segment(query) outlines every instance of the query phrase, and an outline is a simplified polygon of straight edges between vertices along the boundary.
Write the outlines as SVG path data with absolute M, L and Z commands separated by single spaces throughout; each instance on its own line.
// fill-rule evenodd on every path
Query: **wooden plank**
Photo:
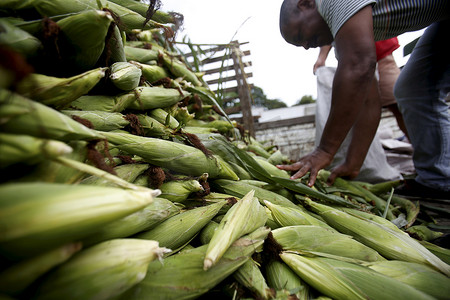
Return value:
M 230 56 L 224 58 L 223 54 L 222 56 L 207 58 L 201 61 L 202 66 L 203 65 L 206 65 L 212 63 L 220 61 L 225 61 L 229 59 L 232 59 L 232 54 L 228 55 Z M 246 56 L 250 55 L 250 50 L 245 50 L 247 51 L 243 51 L 244 56 Z M 244 63 L 245 65 L 245 62 Z
M 239 113 L 241 111 L 241 107 L 237 106 L 233 107 L 224 108 L 224 110 L 227 115 L 232 114 Z
M 234 66 L 230 65 L 229 66 L 225 66 L 220 68 L 216 68 L 202 71 L 203 72 L 207 75 L 212 74 L 219 73 L 221 72 L 234 70 Z M 245 66 L 246 67 L 252 66 L 252 62 L 247 62 Z
M 303 116 L 301 117 L 282 120 L 280 120 L 269 122 L 259 123 L 255 123 L 255 129 L 256 131 L 261 130 L 286 126 L 290 126 L 299 125 L 307 123 L 314 123 L 315 121 L 315 115 L 306 115 L 308 116 Z
M 234 87 L 229 87 L 224 89 L 223 88 L 221 92 L 225 94 L 226 93 L 236 92 L 237 94 L 238 90 L 238 87 L 236 86 L 232 86 Z M 250 89 L 253 88 L 253 84 L 248 84 L 248 85 Z M 215 93 L 217 93 L 218 89 L 214 89 L 216 90 L 211 90 Z
M 206 81 L 209 84 L 214 84 L 226 82 L 233 81 L 237 80 L 237 79 L 236 75 L 232 75 L 234 76 L 222 77 L 217 79 Z M 247 73 L 245 74 L 246 78 L 250 78 L 254 76 L 253 75 L 252 73 Z

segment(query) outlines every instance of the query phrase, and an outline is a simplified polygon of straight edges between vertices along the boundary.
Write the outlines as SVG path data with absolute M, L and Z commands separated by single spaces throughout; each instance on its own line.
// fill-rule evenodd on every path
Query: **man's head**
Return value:
M 327 24 L 318 12 L 315 0 L 284 0 L 280 10 L 280 30 L 281 34 L 286 41 L 291 44 L 304 47 L 305 49 L 318 47 L 331 44 L 333 37 Z

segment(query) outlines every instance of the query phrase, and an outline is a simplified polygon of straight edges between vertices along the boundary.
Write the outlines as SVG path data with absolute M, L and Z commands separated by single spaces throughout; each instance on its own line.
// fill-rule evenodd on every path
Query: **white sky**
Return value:
M 205 44 L 228 44 L 232 39 L 241 42 L 250 42 L 246 45 L 242 46 L 242 50 L 251 50 L 250 59 L 253 65 L 247 70 L 254 74 L 248 81 L 263 89 L 269 99 L 278 99 L 291 106 L 305 95 L 312 95 L 315 99 L 317 95 L 316 78 L 313 74 L 312 69 L 319 52 L 319 48 L 306 50 L 286 43 L 279 33 L 279 11 L 282 0 L 263 1 L 259 0 L 233 0 L 223 1 L 201 0 L 161 0 L 162 5 L 160 10 L 177 12 L 184 15 L 184 30 L 178 33 L 177 41 L 181 41 L 183 37 L 187 35 L 192 43 Z M 403 46 L 420 35 L 421 31 L 399 35 L 400 46 Z M 402 47 L 394 52 L 394 56 L 399 66 L 404 65 L 407 59 L 403 57 Z M 331 52 L 325 65 L 330 66 L 337 66 L 333 52 Z

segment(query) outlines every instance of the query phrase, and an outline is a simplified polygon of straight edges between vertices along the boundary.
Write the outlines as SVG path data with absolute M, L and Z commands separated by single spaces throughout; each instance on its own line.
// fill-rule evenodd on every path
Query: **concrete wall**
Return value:
M 274 122 L 255 123 L 255 136 L 258 141 L 267 143 L 265 145 L 276 145 L 281 152 L 292 160 L 296 160 L 312 151 L 314 147 L 315 139 L 315 128 L 314 115 L 310 115 L 302 117 L 286 120 L 282 120 Z M 391 113 L 387 111 L 383 111 L 382 117 L 379 128 L 379 133 L 387 134 L 395 138 L 399 137 L 403 135 L 398 127 L 395 119 Z

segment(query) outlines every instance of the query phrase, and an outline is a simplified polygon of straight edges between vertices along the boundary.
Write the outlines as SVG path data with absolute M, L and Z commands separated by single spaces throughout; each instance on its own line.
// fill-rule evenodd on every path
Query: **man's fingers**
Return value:
M 294 171 L 298 170 L 301 166 L 302 165 L 298 162 L 290 165 L 276 165 L 276 167 L 282 170 L 290 171 Z

